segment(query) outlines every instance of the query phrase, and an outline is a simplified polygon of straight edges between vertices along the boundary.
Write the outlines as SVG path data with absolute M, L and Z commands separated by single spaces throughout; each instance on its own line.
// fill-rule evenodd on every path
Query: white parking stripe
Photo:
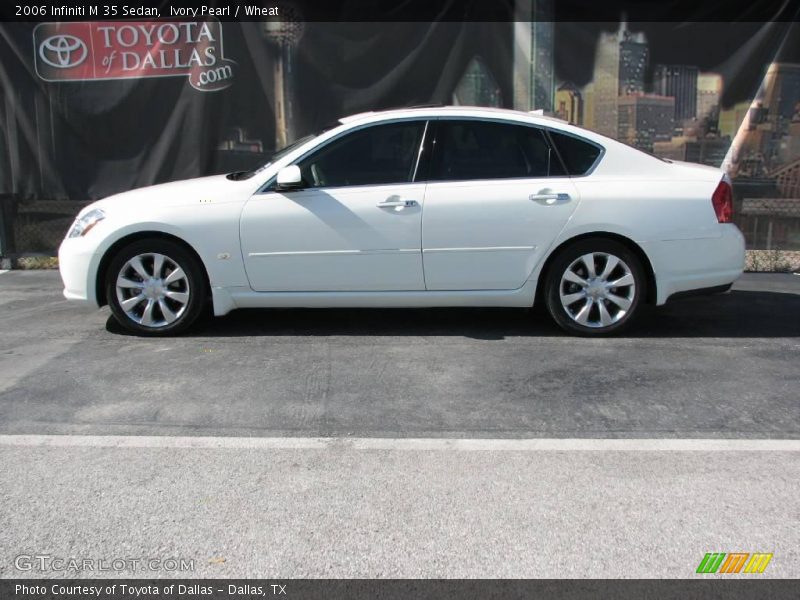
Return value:
M 0 270 L 0 275 L 5 273 L 9 272 L 9 270 Z
M 335 448 L 359 450 L 417 450 L 490 451 L 592 451 L 597 452 L 616 451 L 677 452 L 696 451 L 705 452 L 748 451 L 800 451 L 800 440 L 786 439 L 555 439 L 514 439 L 364 438 L 232 437 L 107 436 L 74 435 L 0 435 L 0 447 L 97 447 L 120 448 L 185 448 L 318 449 Z

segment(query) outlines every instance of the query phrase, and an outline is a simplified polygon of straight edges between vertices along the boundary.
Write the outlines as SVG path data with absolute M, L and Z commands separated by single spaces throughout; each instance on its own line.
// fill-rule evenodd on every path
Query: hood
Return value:
M 161 207 L 174 206 L 197 206 L 199 201 L 226 202 L 240 201 L 243 193 L 248 196 L 254 192 L 257 185 L 252 180 L 242 181 L 234 181 L 227 179 L 225 175 L 214 175 L 205 177 L 159 184 L 135 189 L 110 196 L 94 203 L 86 208 L 100 208 L 107 209 L 135 207 L 139 209 L 152 205 L 157 205 Z

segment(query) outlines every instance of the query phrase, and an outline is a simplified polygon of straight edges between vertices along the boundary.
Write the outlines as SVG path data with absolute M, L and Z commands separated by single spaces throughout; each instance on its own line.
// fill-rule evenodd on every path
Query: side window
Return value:
M 584 175 L 594 164 L 601 152 L 600 148 L 594 144 L 585 141 L 573 136 L 559 133 L 550 129 L 550 136 L 568 170 L 569 175 Z
M 438 123 L 435 154 L 431 168 L 430 180 L 471 180 L 486 179 L 531 178 L 565 175 L 542 130 L 532 127 L 474 120 L 457 121 L 441 119 Z
M 317 152 L 298 163 L 305 183 L 312 187 L 330 187 L 384 184 L 410 182 L 413 176 L 425 121 L 413 121 L 371 126 L 358 130 L 328 144 Z

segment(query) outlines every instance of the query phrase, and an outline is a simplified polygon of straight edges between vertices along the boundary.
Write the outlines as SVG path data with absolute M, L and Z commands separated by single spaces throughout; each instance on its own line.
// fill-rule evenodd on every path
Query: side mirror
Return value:
M 291 165 L 281 169 L 277 174 L 276 183 L 276 190 L 285 190 L 298 189 L 303 186 L 301 171 L 299 167 L 295 165 Z

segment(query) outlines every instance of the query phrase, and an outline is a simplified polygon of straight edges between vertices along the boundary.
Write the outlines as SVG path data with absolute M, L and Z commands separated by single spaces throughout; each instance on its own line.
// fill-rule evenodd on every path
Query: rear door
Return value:
M 549 246 L 576 208 L 578 201 L 577 192 L 543 130 L 537 127 L 507 122 L 475 119 L 443 119 L 436 121 L 434 145 L 425 197 L 422 240 L 425 281 L 427 290 L 503 290 L 520 288 L 529 277 L 539 257 Z

